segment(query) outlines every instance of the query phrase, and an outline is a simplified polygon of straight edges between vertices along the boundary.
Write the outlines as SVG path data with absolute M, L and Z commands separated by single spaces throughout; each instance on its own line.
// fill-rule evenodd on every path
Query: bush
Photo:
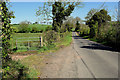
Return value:
M 60 32 L 63 33 L 67 31 L 71 32 L 73 28 L 74 25 L 72 23 L 68 22 L 67 22 L 63 24 L 62 23 L 61 30 Z
M 26 33 L 30 32 L 30 28 L 28 27 L 29 25 L 25 22 L 21 22 L 18 28 L 20 33 Z
M 120 46 L 120 34 L 119 36 L 120 32 L 120 25 L 116 23 L 110 23 L 112 24 L 108 23 L 105 23 L 107 24 L 102 24 L 100 27 L 98 37 L 97 35 L 97 39 L 99 42 L 103 42 L 107 45 L 118 48 L 120 47 L 119 44 Z
M 80 25 L 78 21 L 77 20 L 76 25 L 75 31 L 78 32 L 79 32 L 80 28 Z
M 113 33 L 113 29 L 110 25 L 106 24 L 102 25 L 104 24 L 102 24 L 99 30 L 99 33 L 97 39 L 98 37 L 99 41 L 110 41 L 110 37 L 112 37 Z
M 79 32 L 80 30 L 80 36 L 88 36 L 90 32 L 90 28 L 86 25 L 82 24 L 81 25 Z
M 39 32 L 37 28 L 38 27 L 32 27 L 32 28 L 31 32 L 34 33 L 35 33 Z
M 42 29 L 38 31 L 40 32 L 41 33 L 45 30 Z
M 19 79 L 23 78 L 27 78 L 28 76 L 27 71 L 28 73 L 28 68 L 24 66 L 18 61 L 9 60 L 6 62 L 3 61 L 3 65 L 2 66 L 3 70 L 2 74 L 2 78 L 8 78 L 6 79 L 11 78 L 19 78 Z
M 45 43 L 50 44 L 52 44 L 58 40 L 58 36 L 57 32 L 56 32 L 52 30 L 49 30 L 51 31 L 46 31 L 48 32 L 44 33 L 44 39 Z
M 46 28 L 46 31 L 51 30 L 52 30 L 52 27 L 48 25 Z
M 67 27 L 64 23 L 63 25 L 62 23 L 60 32 L 63 33 L 67 31 Z
M 17 33 L 19 31 L 17 27 L 12 27 L 13 31 L 13 32 Z

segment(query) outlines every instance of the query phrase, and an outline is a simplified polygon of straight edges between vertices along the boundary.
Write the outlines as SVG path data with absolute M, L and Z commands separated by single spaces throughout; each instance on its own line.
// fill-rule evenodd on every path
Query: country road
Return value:
M 40 77 L 43 78 L 95 78 L 93 79 L 100 78 L 118 78 L 118 55 L 119 53 L 110 48 L 104 46 L 92 41 L 86 40 L 88 39 L 83 39 L 80 37 L 76 36 L 75 32 L 73 32 L 73 41 L 71 45 L 62 49 L 51 56 L 48 60 L 46 65 L 42 69 L 42 73 Z

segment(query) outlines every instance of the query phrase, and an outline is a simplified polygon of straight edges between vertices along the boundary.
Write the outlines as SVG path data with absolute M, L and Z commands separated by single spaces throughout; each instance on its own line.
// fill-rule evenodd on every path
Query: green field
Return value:
M 45 31 L 48 26 L 52 27 L 52 25 L 48 25 L 36 24 L 30 24 L 28 26 L 31 30 L 33 26 L 34 28 L 35 26 L 38 30 L 42 30 Z M 12 25 L 12 27 L 19 28 L 19 25 Z
M 43 39 L 42 33 L 14 33 L 12 36 L 11 40 L 10 41 L 12 50 L 13 48 L 14 50 L 17 46 L 17 50 L 14 52 L 22 52 L 30 50 L 36 50 L 41 52 L 42 51 L 47 50 L 47 48 L 46 47 L 42 48 L 41 49 L 40 41 L 40 37 L 42 37 Z M 60 38 L 62 39 L 58 42 L 53 44 L 58 45 L 69 45 L 69 44 L 71 41 L 72 40 L 71 33 L 64 33 L 64 36 L 66 37 Z
M 13 48 L 16 48 L 16 43 L 18 48 L 23 49 L 23 51 L 27 51 L 27 48 L 28 48 L 28 44 L 27 44 L 28 42 L 27 41 L 30 40 L 29 42 L 31 41 L 34 41 L 34 43 L 33 42 L 31 43 L 32 46 L 36 46 L 36 44 L 38 44 L 38 42 L 35 42 L 35 41 L 39 41 L 40 40 L 39 37 L 41 37 L 42 35 L 41 33 L 15 33 L 15 34 L 13 34 L 11 40 L 10 39 L 11 46 L 13 50 Z M 30 38 L 30 37 L 34 37 L 34 38 Z M 19 50 L 18 51 L 19 52 Z M 34 41 L 35 40 L 35 41 Z M 20 47 L 21 46 L 21 47 Z M 32 47 L 33 48 L 33 47 Z M 34 49 L 35 49 L 35 48 Z M 21 51 L 21 50 L 20 51 Z

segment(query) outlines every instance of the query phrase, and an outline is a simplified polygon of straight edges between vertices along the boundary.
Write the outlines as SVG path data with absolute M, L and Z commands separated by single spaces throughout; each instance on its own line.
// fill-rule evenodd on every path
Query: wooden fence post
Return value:
M 12 50 L 13 48 L 14 41 L 12 39 Z
M 28 41 L 28 51 L 29 49 L 29 39 Z
M 41 48 L 43 45 L 43 37 L 41 35 Z
M 17 39 L 16 41 L 15 45 L 16 43 L 16 49 L 17 47 Z

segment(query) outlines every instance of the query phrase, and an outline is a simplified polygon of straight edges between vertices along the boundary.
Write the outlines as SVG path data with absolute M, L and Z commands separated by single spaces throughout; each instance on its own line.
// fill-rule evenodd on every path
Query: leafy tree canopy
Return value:
M 91 18 L 92 19 L 90 19 L 85 23 L 88 25 L 90 26 L 88 27 L 92 27 L 92 25 L 96 23 L 97 21 L 100 28 L 101 23 L 105 23 L 109 21 L 111 21 L 111 17 L 109 16 L 107 11 L 104 9 L 103 9 L 101 10 L 100 11 L 95 13 Z
M 67 16 L 71 16 L 70 15 L 76 6 L 77 7 L 81 7 L 81 2 L 47 2 L 47 4 L 46 2 L 42 8 L 41 8 L 36 12 L 37 16 L 44 15 L 45 18 L 45 14 L 47 18 L 50 17 L 52 18 L 53 22 L 53 24 L 52 25 L 54 30 L 56 31 L 60 31 L 61 26 L 63 22 L 63 20 L 65 20 Z M 48 9 L 48 6 L 51 7 L 52 10 L 51 11 L 49 7 Z M 45 20 L 49 20 L 51 19 L 47 19 Z
M 94 8 L 90 10 L 85 18 L 85 19 L 89 20 L 97 11 L 97 9 L 94 9 Z

